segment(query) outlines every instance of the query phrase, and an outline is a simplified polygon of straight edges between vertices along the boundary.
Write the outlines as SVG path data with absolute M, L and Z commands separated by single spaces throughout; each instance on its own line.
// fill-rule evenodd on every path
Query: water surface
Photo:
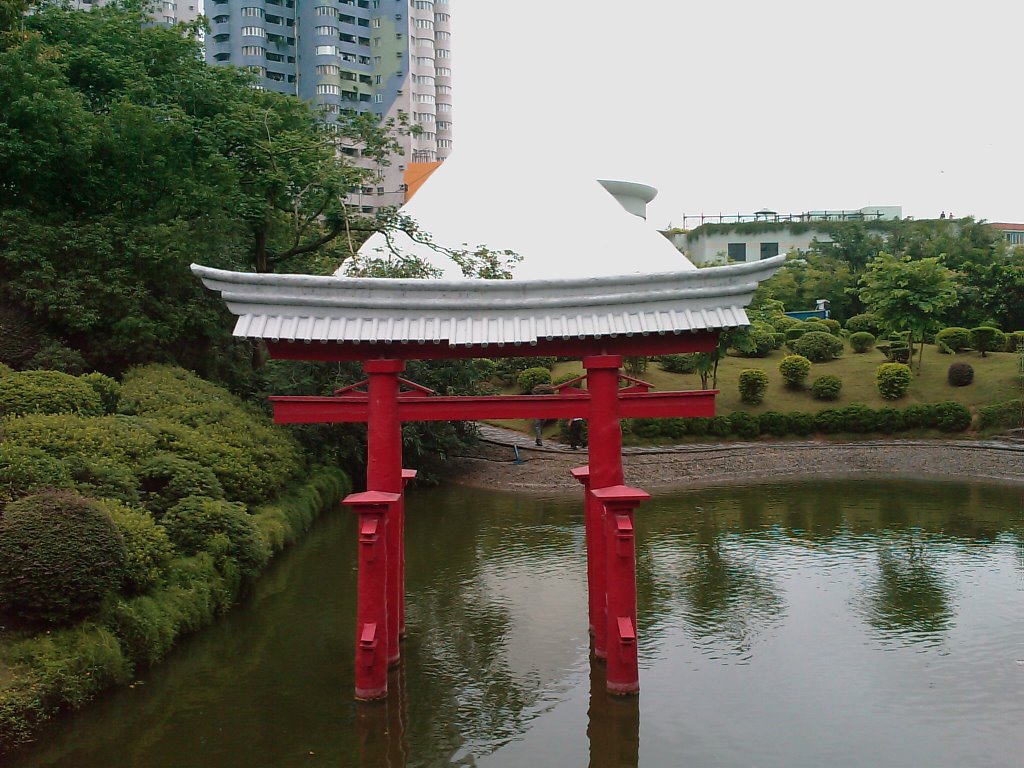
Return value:
M 637 526 L 641 696 L 620 701 L 604 694 L 603 667 L 589 659 L 583 522 L 580 499 L 546 500 L 458 488 L 413 492 L 407 507 L 408 634 L 403 665 L 389 678 L 393 693 L 387 704 L 357 705 L 352 701 L 356 526 L 347 511 L 326 515 L 307 539 L 280 559 L 247 600 L 220 623 L 183 643 L 164 665 L 140 675 L 139 682 L 57 723 L 36 748 L 5 761 L 13 767 L 226 768 L 264 766 L 802 766 L 1018 766 L 1024 750 L 1024 501 L 1020 487 L 860 480 L 701 490 L 657 497 L 639 510 Z

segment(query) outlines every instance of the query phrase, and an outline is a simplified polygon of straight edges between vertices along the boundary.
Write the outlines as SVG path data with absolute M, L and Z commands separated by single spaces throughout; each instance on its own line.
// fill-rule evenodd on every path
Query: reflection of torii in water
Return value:
M 784 255 L 752 263 L 696 270 L 658 233 L 651 228 L 631 229 L 638 221 L 612 204 L 609 212 L 624 219 L 632 242 L 627 252 L 599 252 L 622 241 L 611 237 L 592 246 L 594 265 L 662 266 L 661 272 L 526 280 L 418 280 L 235 273 L 192 265 L 207 287 L 220 292 L 237 319 L 234 336 L 265 340 L 271 356 L 281 359 L 363 362 L 367 381 L 340 390 L 332 397 L 272 397 L 276 423 L 366 422 L 368 426 L 367 491 L 345 499 L 360 516 L 355 690 L 360 700 L 387 696 L 387 665 L 398 663 L 404 618 L 403 487 L 414 471 L 402 469 L 401 422 L 492 418 L 587 418 L 589 434 L 589 464 L 572 473 L 585 485 L 590 628 L 596 657 L 607 658 L 607 690 L 622 694 L 638 692 L 633 512 L 648 494 L 623 484 L 620 418 L 713 416 L 715 391 L 651 392 L 649 384 L 620 374 L 622 357 L 712 351 L 721 330 L 748 324 L 744 309 L 757 285 L 783 263 Z M 399 377 L 407 359 L 552 356 L 582 357 L 587 389 L 578 391 L 567 381 L 552 395 L 444 397 Z M 650 200 L 653 189 L 619 182 L 613 191 L 639 215 L 636 199 Z M 543 259 L 557 272 L 558 251 L 521 253 L 524 267 L 535 273 Z

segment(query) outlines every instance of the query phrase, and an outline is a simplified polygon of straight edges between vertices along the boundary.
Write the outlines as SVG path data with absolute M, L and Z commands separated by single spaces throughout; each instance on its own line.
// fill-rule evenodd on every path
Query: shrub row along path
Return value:
M 863 475 L 927 479 L 991 480 L 1024 483 L 1024 441 L 1006 438 L 986 440 L 879 440 L 848 442 L 816 441 L 739 442 L 623 447 L 626 483 L 649 490 L 693 487 L 742 482 Z M 470 455 L 459 457 L 451 465 L 450 480 L 472 486 L 543 494 L 580 492 L 580 485 L 569 475 L 570 468 L 587 463 L 586 449 L 573 451 L 569 446 L 547 440 L 538 448 L 530 436 L 492 425 L 480 424 L 480 442 Z M 516 463 L 516 447 L 521 463 Z

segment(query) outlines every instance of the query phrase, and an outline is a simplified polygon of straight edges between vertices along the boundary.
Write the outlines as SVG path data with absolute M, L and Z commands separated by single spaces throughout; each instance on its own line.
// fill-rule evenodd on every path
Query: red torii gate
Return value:
M 721 329 L 747 323 L 743 310 L 758 282 L 781 265 L 784 256 L 759 262 L 683 272 L 557 281 L 487 281 L 461 282 L 363 279 L 236 273 L 192 265 L 207 287 L 219 291 L 237 318 L 235 336 L 265 340 L 271 356 L 281 359 L 362 362 L 367 381 L 340 390 L 330 397 L 272 397 L 276 423 L 366 422 L 368 426 L 367 489 L 343 500 L 360 516 L 355 695 L 361 700 L 387 696 L 387 668 L 400 660 L 400 639 L 404 629 L 404 486 L 416 473 L 402 467 L 401 424 L 405 421 L 473 420 L 488 418 L 587 418 L 589 429 L 589 465 L 572 470 L 585 489 L 589 621 L 597 658 L 607 658 L 607 689 L 616 694 L 638 693 L 634 525 L 634 509 L 650 495 L 623 483 L 620 418 L 713 416 L 715 391 L 651 392 L 649 384 L 620 374 L 622 357 L 713 351 Z M 565 382 L 554 395 L 441 397 L 400 377 L 407 359 L 553 356 L 582 357 L 588 389 L 580 392 Z

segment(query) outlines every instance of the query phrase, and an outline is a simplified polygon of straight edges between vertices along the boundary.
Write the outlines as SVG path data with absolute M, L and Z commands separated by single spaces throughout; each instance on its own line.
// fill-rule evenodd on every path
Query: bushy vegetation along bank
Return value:
M 181 636 L 202 627 L 230 606 L 275 554 L 305 531 L 320 512 L 334 505 L 351 487 L 342 470 L 306 466 L 296 441 L 226 391 L 174 366 L 150 366 L 129 371 L 121 382 L 99 375 L 77 377 L 48 371 L 0 372 L 0 601 L 0 752 L 30 741 L 39 726 L 60 709 L 77 707 L 108 686 L 130 680 L 135 670 L 160 660 Z

